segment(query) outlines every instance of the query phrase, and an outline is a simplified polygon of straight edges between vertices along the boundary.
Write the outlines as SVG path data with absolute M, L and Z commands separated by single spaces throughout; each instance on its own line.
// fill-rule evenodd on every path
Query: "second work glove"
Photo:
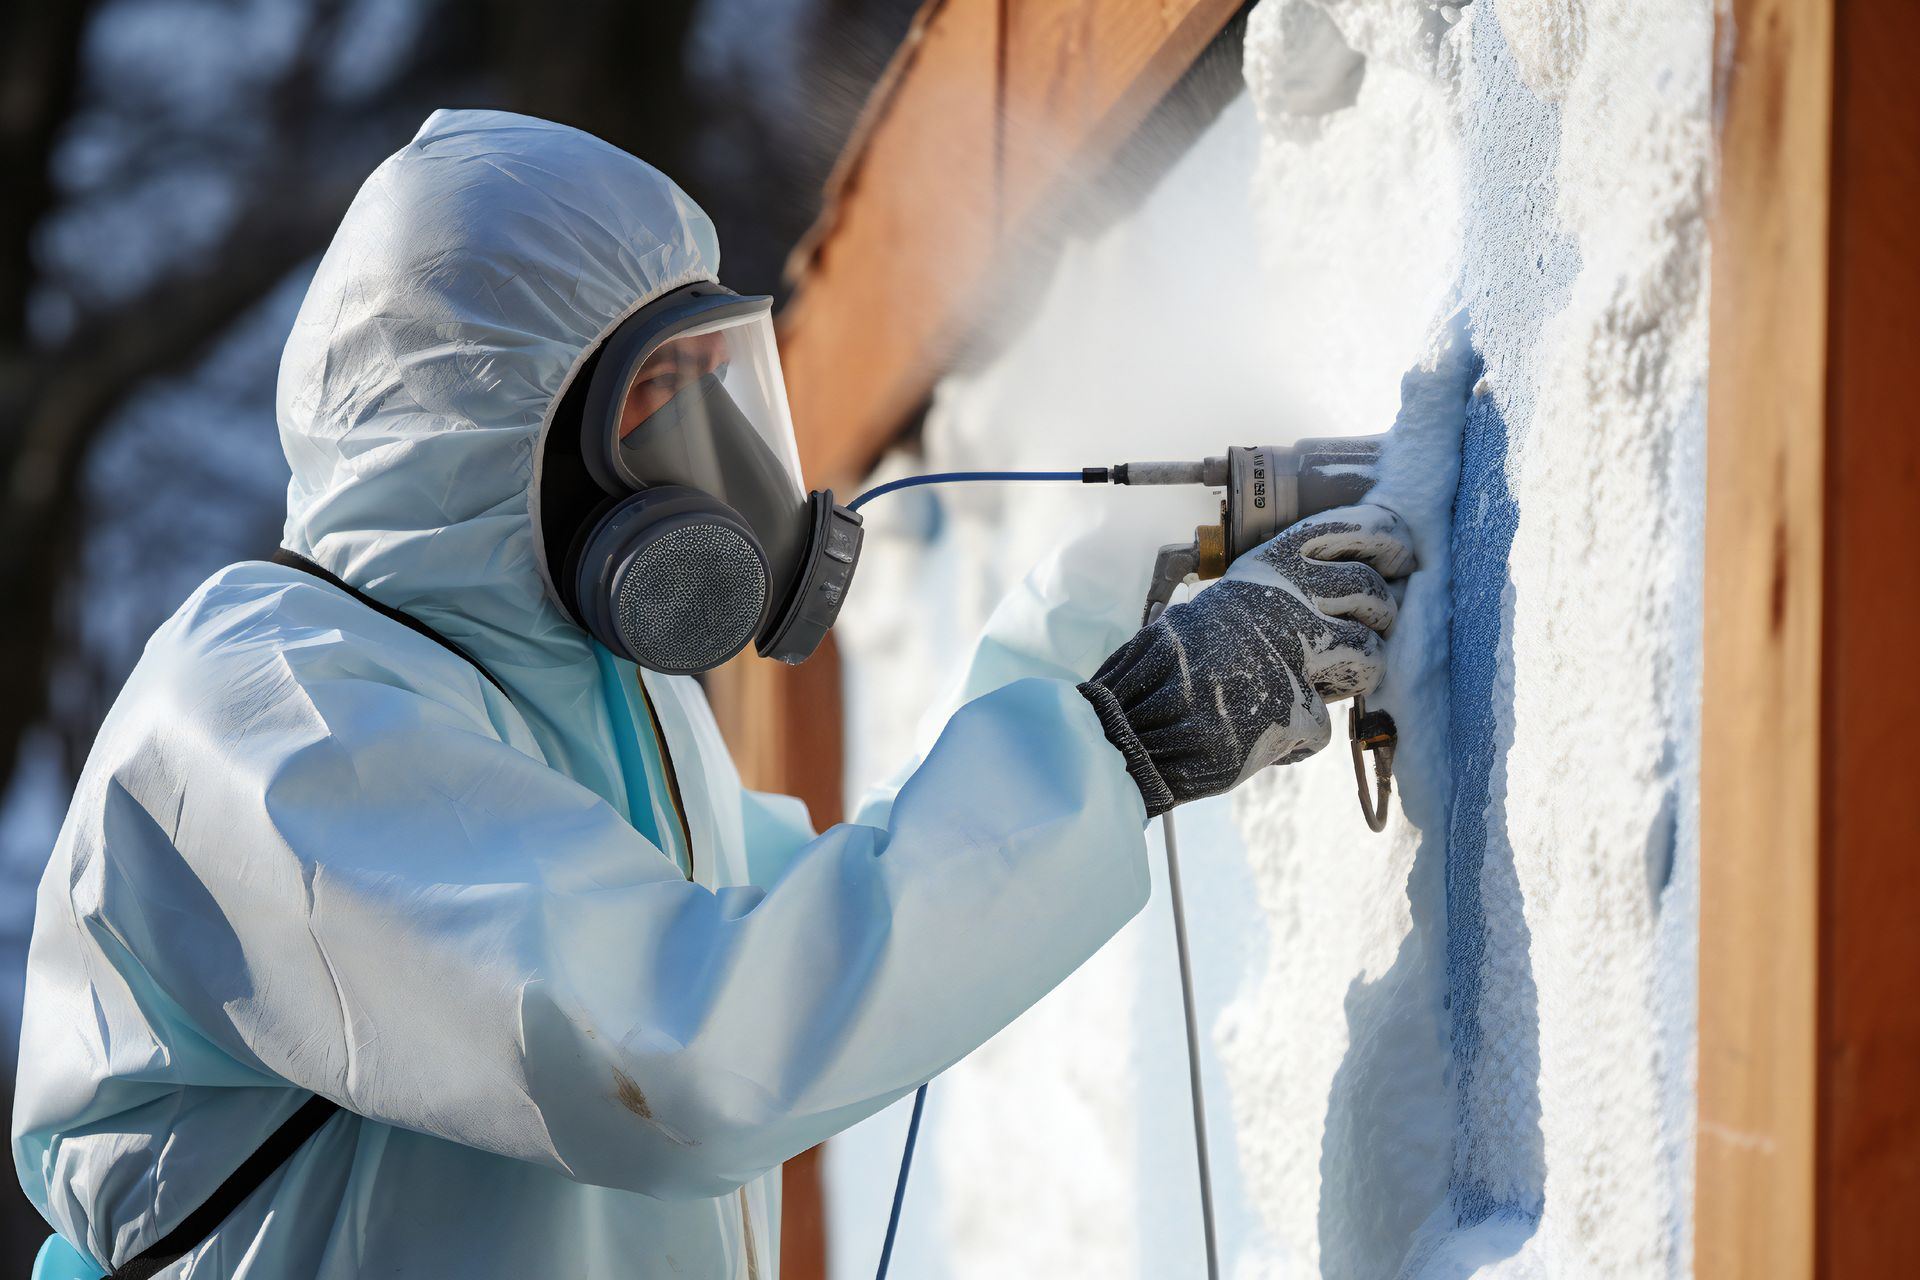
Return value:
M 1397 515 L 1379 506 L 1362 505 L 1312 515 L 1235 561 L 1223 578 L 1188 603 L 1174 605 L 1115 652 L 1079 690 L 1093 704 L 1108 738 L 1123 753 L 1152 816 L 1191 800 L 1223 793 L 1267 765 L 1292 763 L 1318 751 L 1331 740 L 1327 702 L 1373 691 L 1383 673 L 1382 636 L 1394 622 L 1398 606 L 1384 579 L 1402 577 L 1414 567 L 1412 547 Z

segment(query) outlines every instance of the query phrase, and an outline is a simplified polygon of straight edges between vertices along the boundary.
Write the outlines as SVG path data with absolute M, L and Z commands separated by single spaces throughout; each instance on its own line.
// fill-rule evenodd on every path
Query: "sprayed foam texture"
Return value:
M 1706 0 L 1600 6 L 1588 0 L 1262 0 L 1247 25 L 1247 92 L 1130 213 L 1065 249 L 1026 318 L 940 385 L 919 453 L 889 459 L 888 473 L 975 467 L 1063 467 L 1220 453 L 1224 446 L 1395 428 L 1375 497 L 1407 520 L 1418 551 L 1378 696 L 1400 728 L 1396 812 L 1384 836 L 1366 831 L 1343 749 L 1258 777 L 1228 798 L 1179 810 L 1226 1274 L 1241 1277 L 1667 1276 L 1689 1272 L 1697 897 L 1697 723 L 1712 9 Z M 934 1085 L 895 1267 L 913 1277 L 1200 1275 L 1200 1238 L 1170 928 L 1162 882 L 1145 912 L 1059 990 Z M 861 582 L 843 619 L 854 781 L 874 780 L 915 748 L 905 709 L 933 707 L 922 740 L 989 611 L 1039 562 L 1041 590 L 1123 624 L 1138 608 L 1154 550 L 1213 515 L 1202 492 L 1025 487 L 905 492 L 871 508 Z M 871 1274 L 905 1119 L 896 1109 L 828 1146 L 835 1275 Z M 1063 661 L 1094 665 L 1083 630 L 1060 630 Z

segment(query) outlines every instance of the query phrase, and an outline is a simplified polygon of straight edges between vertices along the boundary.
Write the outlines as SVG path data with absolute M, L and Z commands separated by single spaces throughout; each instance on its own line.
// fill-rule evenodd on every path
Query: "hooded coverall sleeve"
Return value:
M 1000 600 L 979 635 L 957 681 L 938 697 L 919 748 L 880 782 L 862 792 L 852 811 L 857 824 L 885 826 L 888 805 L 922 760 L 955 707 L 1021 679 L 1036 678 L 1079 683 L 1138 629 L 1140 606 L 1145 590 L 1145 575 L 1116 571 L 1102 539 L 1092 535 L 1058 550 L 1033 568 Z M 805 804 L 792 797 L 743 789 L 742 806 L 752 883 L 765 886 L 775 883 L 815 833 Z
M 920 765 L 953 708 L 1022 679 L 1044 679 L 1076 684 L 1090 676 L 1103 660 L 1139 629 L 1140 602 L 1146 592 L 1146 574 L 1117 569 L 1105 538 L 1087 536 L 1056 551 L 1031 569 L 995 606 L 959 676 L 921 728 L 919 748 L 885 780 L 864 792 L 854 810 L 856 822 L 885 825 L 888 804 Z
M 1024 680 L 969 703 L 955 715 L 878 826 L 838 825 L 804 845 L 773 890 L 699 888 L 596 795 L 503 740 L 480 705 L 422 693 L 414 682 L 291 648 L 252 663 L 204 663 L 198 693 L 115 774 L 101 911 L 136 960 L 198 1029 L 232 1054 L 368 1117 L 555 1169 L 582 1181 L 669 1197 L 718 1196 L 880 1108 L 969 1052 L 1072 971 L 1141 906 L 1148 895 L 1140 795 L 1084 699 L 1067 682 Z

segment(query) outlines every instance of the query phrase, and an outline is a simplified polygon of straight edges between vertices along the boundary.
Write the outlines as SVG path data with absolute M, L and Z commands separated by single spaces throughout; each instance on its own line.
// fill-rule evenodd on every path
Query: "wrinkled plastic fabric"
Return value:
M 817 837 L 798 803 L 744 791 L 694 681 L 645 674 L 597 649 L 553 607 L 542 580 L 528 497 L 546 413 L 595 342 L 638 306 L 718 265 L 708 220 L 654 170 L 579 132 L 507 114 L 443 111 L 370 178 L 319 268 L 282 361 L 278 420 L 292 470 L 285 544 L 455 640 L 503 682 L 505 696 L 457 655 L 297 570 L 250 562 L 217 573 L 157 632 L 102 728 L 41 887 L 31 952 L 14 1126 L 15 1166 L 30 1199 L 87 1261 L 123 1262 L 168 1232 L 315 1091 L 345 1107 L 169 1276 L 776 1276 L 780 1162 L 886 1105 L 970 1051 L 1080 964 L 1147 899 L 1143 806 L 1069 672 L 1021 659 L 1019 643 L 985 645 L 975 690 L 899 788 Z

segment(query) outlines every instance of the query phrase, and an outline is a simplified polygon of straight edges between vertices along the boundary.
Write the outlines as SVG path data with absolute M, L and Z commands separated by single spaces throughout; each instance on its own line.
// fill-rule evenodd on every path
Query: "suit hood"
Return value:
M 291 470 L 284 543 L 390 606 L 406 611 L 458 642 L 518 692 L 539 696 L 529 673 L 592 664 L 589 642 L 547 593 L 531 509 L 541 434 L 560 395 L 602 338 L 636 309 L 680 285 L 717 278 L 718 247 L 711 221 L 693 201 L 653 167 L 578 129 L 504 112 L 443 110 L 432 114 L 409 144 L 377 167 L 358 193 L 316 271 L 283 354 L 276 397 L 279 432 Z

